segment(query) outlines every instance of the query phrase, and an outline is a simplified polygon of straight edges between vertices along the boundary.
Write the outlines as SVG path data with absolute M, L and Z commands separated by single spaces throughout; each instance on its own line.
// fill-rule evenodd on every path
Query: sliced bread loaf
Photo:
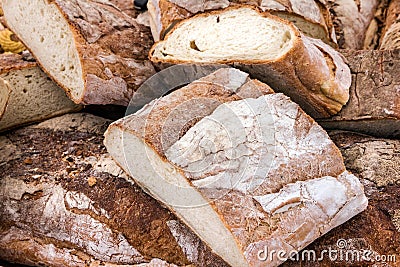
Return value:
M 336 39 L 331 18 L 328 9 L 318 1 L 296 1 L 270 0 L 266 1 L 242 0 L 226 0 L 212 1 L 208 0 L 204 1 L 194 0 L 185 1 L 175 0 L 150 0 L 148 3 L 148 8 L 151 19 L 151 26 L 153 37 L 157 41 L 164 38 L 165 35 L 171 28 L 175 24 L 180 20 L 190 17 L 200 12 L 224 8 L 240 4 L 244 4 L 256 6 L 262 10 L 271 12 L 273 14 L 293 22 L 302 32 L 311 37 L 321 39 L 332 46 L 336 46 Z
M 0 90 L 0 97 L 2 104 L 9 95 L 8 103 L 2 118 L 0 120 L 0 131 L 7 130 L 19 126 L 70 112 L 79 110 L 81 107 L 75 104 L 66 96 L 65 92 L 42 71 L 34 61 L 25 60 L 22 55 L 14 54 L 2 54 L 0 57 L 0 78 L 7 82 L 9 86 L 8 90 Z
M 318 40 L 305 37 L 290 23 L 266 13 L 261 13 L 255 8 L 241 6 L 200 14 L 180 22 L 169 33 L 164 40 L 155 44 L 150 51 L 150 59 L 155 62 L 179 64 L 180 63 L 225 63 L 232 64 L 246 71 L 256 78 L 270 85 L 275 91 L 287 94 L 307 112 L 315 118 L 328 117 L 339 112 L 344 104 L 348 101 L 351 78 L 350 71 L 339 53 L 329 46 Z
M 161 201 L 182 220 L 223 259 L 232 266 L 276 266 L 285 260 L 281 257 L 260 257 L 265 250 L 284 251 L 288 257 L 291 252 L 300 250 L 320 236 L 339 225 L 366 208 L 367 201 L 360 183 L 356 177 L 346 171 L 339 151 L 323 130 L 294 103 L 282 94 L 270 93 L 265 84 L 249 79 L 247 74 L 234 69 L 220 69 L 214 73 L 152 102 L 139 111 L 110 125 L 105 135 L 105 144 L 112 157 L 133 179 L 155 198 Z
M 2 5 L 8 27 L 18 35 L 22 41 L 33 54 L 43 68 L 67 93 L 74 102 L 86 104 L 108 104 L 127 105 L 134 92 L 141 84 L 145 80 L 155 72 L 151 63 L 147 58 L 148 51 L 152 43 L 150 31 L 147 27 L 138 24 L 135 20 L 107 1 L 75 0 L 68 1 L 24 0 L 4 0 Z

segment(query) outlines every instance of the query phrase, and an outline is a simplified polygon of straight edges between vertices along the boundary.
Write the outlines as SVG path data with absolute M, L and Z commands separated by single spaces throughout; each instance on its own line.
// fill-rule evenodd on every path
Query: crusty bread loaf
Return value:
M 3 116 L 0 120 L 0 131 L 4 131 L 15 127 L 49 118 L 78 110 L 82 107 L 75 104 L 66 96 L 65 92 L 44 73 L 37 65 L 34 61 L 25 60 L 23 56 L 15 54 L 2 54 L 0 57 L 0 78 L 6 81 L 9 85 L 9 90 L 1 90 L 0 95 L 1 103 L 9 96 L 8 103 Z
M 370 24 L 374 17 L 376 9 L 379 3 L 379 0 L 318 0 L 321 2 L 328 8 L 332 16 L 334 27 L 335 27 L 337 42 L 340 48 L 349 49 L 361 49 L 363 48 L 366 32 Z
M 362 50 L 358 51 L 350 50 L 343 50 L 342 52 L 345 57 L 350 67 L 352 74 L 352 84 L 350 88 L 350 98 L 346 106 L 337 114 L 330 118 L 317 120 L 325 129 L 338 129 L 352 131 L 372 135 L 379 137 L 396 138 L 400 138 L 400 93 L 399 89 L 400 79 L 400 50 Z
M 110 125 L 105 135 L 105 144 L 113 159 L 140 185 L 155 198 L 161 201 L 182 220 L 219 255 L 232 266 L 276 266 L 282 262 L 282 258 L 271 257 L 264 261 L 257 257 L 262 249 L 287 251 L 300 250 L 320 236 L 339 225 L 366 208 L 367 202 L 361 185 L 356 177 L 346 171 L 339 151 L 323 130 L 291 100 L 282 94 L 268 93 L 263 84 L 249 79 L 247 74 L 238 70 L 224 68 L 152 102 L 139 111 Z M 262 92 L 242 94 L 252 88 L 251 92 Z
M 333 46 L 336 46 L 336 39 L 331 17 L 327 8 L 318 1 L 297 1 L 269 0 L 265 1 L 243 0 L 223 0 L 215 1 L 207 0 L 203 1 L 195 0 L 184 1 L 174 0 L 150 0 L 148 3 L 148 8 L 151 19 L 151 27 L 154 40 L 158 41 L 164 38 L 165 34 L 169 31 L 174 24 L 180 20 L 187 18 L 204 11 L 225 8 L 231 5 L 244 4 L 256 6 L 264 11 L 268 11 L 273 14 L 293 22 L 303 33 L 314 38 L 320 39 Z
M 11 90 L 9 85 L 8 82 L 0 78 L 0 119 L 1 119 L 4 113 L 10 96 Z
M 218 257 L 193 233 L 172 214 L 144 192 L 135 184 L 124 180 L 125 173 L 113 162 L 103 146 L 103 134 L 110 121 L 89 114 L 75 113 L 51 119 L 38 124 L 9 132 L 0 137 L 0 259 L 33 266 L 69 267 L 104 266 L 112 267 L 123 266 L 164 267 L 175 264 L 181 266 L 188 265 L 226 267 L 228 266 Z
M 382 32 L 380 44 L 380 49 L 392 50 L 396 49 L 400 49 L 400 0 L 392 0 L 388 8 L 385 26 Z
M 260 13 L 255 8 L 239 6 L 197 15 L 177 24 L 172 31 L 168 33 L 165 39 L 155 44 L 150 51 L 150 59 L 155 62 L 179 64 L 180 63 L 230 63 L 246 71 L 256 78 L 268 84 L 277 92 L 283 92 L 288 95 L 308 113 L 316 118 L 327 117 L 337 113 L 347 101 L 349 96 L 348 92 L 351 82 L 350 71 L 339 53 L 329 46 L 318 40 L 303 36 L 293 25 L 267 13 Z
M 127 105 L 135 90 L 149 77 L 156 72 L 146 56 L 152 43 L 150 31 L 147 27 L 140 25 L 133 19 L 108 1 L 76 0 L 67 1 L 25 0 L 3 0 L 3 6 L 4 14 L 10 29 L 14 31 L 33 54 L 45 71 L 63 88 L 74 102 L 86 104 L 108 104 Z

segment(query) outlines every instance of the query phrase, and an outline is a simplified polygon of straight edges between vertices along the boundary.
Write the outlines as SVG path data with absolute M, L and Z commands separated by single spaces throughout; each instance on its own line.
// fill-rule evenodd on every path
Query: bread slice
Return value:
M 5 17 L 9 28 L 16 33 L 32 53 L 43 68 L 67 93 L 74 102 L 86 104 L 106 104 L 127 105 L 135 90 L 149 77 L 155 73 L 154 68 L 146 57 L 152 43 L 150 31 L 144 26 L 139 24 L 132 18 L 107 1 L 75 0 L 68 1 L 26 0 L 4 0 L 2 5 Z
M 4 113 L 10 96 L 11 90 L 9 84 L 4 80 L 0 78 L 0 119 L 1 119 Z
M 301 1 L 265 0 L 261 1 L 247 0 L 223 0 L 215 1 L 207 0 L 203 1 L 195 0 L 184 1 L 176 0 L 150 0 L 148 3 L 148 8 L 151 19 L 151 27 L 154 40 L 158 41 L 164 38 L 165 35 L 177 21 L 190 17 L 200 12 L 225 8 L 229 6 L 233 6 L 240 4 L 252 5 L 258 7 L 264 11 L 269 11 L 270 13 L 293 22 L 303 33 L 311 37 L 320 39 L 336 48 L 336 39 L 331 17 L 327 8 L 318 1 Z
M 65 92 L 42 71 L 34 61 L 25 60 L 22 55 L 14 54 L 2 54 L 0 57 L 0 78 L 8 83 L 10 89 L 0 91 L 0 99 L 4 100 L 9 96 L 8 103 L 2 118 L 0 120 L 0 131 L 4 131 L 19 126 L 37 121 L 39 121 L 70 112 L 78 111 L 82 107 L 75 104 L 66 96 Z
M 181 63 L 225 63 L 232 64 L 246 71 L 256 78 L 270 85 L 275 91 L 287 94 L 307 112 L 315 118 L 328 117 L 337 113 L 348 100 L 349 96 L 348 90 L 351 83 L 350 70 L 344 62 L 340 54 L 329 46 L 318 40 L 305 37 L 290 23 L 268 14 L 258 12 L 255 8 L 247 7 L 236 7 L 197 15 L 177 24 L 164 40 L 155 44 L 150 51 L 150 57 L 153 62 L 180 64 Z
M 293 250 L 300 250 L 317 238 L 366 208 L 367 201 L 360 183 L 357 178 L 346 171 L 339 151 L 323 130 L 294 103 L 281 93 L 250 93 L 240 97 L 250 86 L 254 92 L 259 88 L 264 91 L 265 84 L 249 79 L 247 74 L 234 69 L 222 69 L 151 103 L 139 111 L 111 124 L 105 134 L 105 144 L 113 159 L 140 185 L 155 198 L 161 201 L 182 220 L 223 259 L 232 266 L 277 266 L 283 260 L 273 257 L 263 261 L 258 258 L 263 249 L 289 252 Z M 229 97 L 223 97 L 230 91 Z

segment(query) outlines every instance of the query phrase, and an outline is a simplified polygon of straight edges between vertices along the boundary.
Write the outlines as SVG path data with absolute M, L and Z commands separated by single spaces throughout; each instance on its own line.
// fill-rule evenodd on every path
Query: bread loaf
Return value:
M 349 64 L 352 74 L 352 84 L 350 88 L 350 98 L 346 106 L 336 115 L 328 119 L 317 120 L 324 128 L 346 130 L 382 137 L 396 138 L 400 138 L 400 93 L 399 89 L 400 81 L 400 50 L 390 50 L 386 51 L 378 50 L 373 50 L 369 51 L 365 50 L 356 51 L 352 50 L 347 51 L 343 50 L 342 52 Z
M 239 4 L 244 4 L 256 6 L 264 11 L 268 11 L 273 14 L 293 22 L 303 33 L 314 38 L 321 39 L 332 46 L 336 46 L 336 39 L 331 18 L 328 9 L 318 1 L 311 0 L 306 2 L 302 1 L 296 1 L 270 0 L 266 1 L 242 0 L 199 1 L 199 0 L 182 1 L 176 0 L 150 0 L 148 3 L 148 8 L 151 19 L 151 27 L 154 40 L 158 41 L 164 38 L 165 34 L 170 30 L 172 26 L 180 20 L 193 16 L 195 14 L 209 10 L 221 9 Z
M 59 115 L 79 110 L 81 107 L 75 104 L 66 96 L 64 91 L 53 82 L 38 66 L 34 61 L 25 60 L 23 56 L 16 54 L 0 54 L 0 78 L 6 81 L 9 86 L 8 90 L 0 90 L 0 97 L 2 104 L 9 95 L 8 103 L 3 116 L 0 120 L 0 131 L 4 131 L 22 125 L 50 118 Z
M 341 151 L 345 162 L 346 168 L 359 177 L 368 200 L 368 206 L 366 210 L 328 233 L 314 242 L 294 257 L 296 260 L 285 262 L 282 267 L 310 266 L 315 267 L 338 266 L 398 266 L 400 255 L 400 223 L 398 216 L 400 209 L 400 159 L 399 154 L 400 140 L 378 138 L 346 131 L 329 131 L 328 134 Z M 326 251 L 330 249 L 332 251 L 331 258 Z
M 113 159 L 140 185 L 155 198 L 161 201 L 182 220 L 223 259 L 232 266 L 276 266 L 282 262 L 282 258 L 270 257 L 265 260 L 258 257 L 265 249 L 289 253 L 293 250 L 300 250 L 320 236 L 339 225 L 366 208 L 367 202 L 361 185 L 356 177 L 346 171 L 339 151 L 323 130 L 294 103 L 281 93 L 262 93 L 266 85 L 250 79 L 247 74 L 235 69 L 220 69 L 214 73 L 152 102 L 139 111 L 111 124 L 105 135 L 105 144 Z M 255 92 L 261 87 L 261 94 L 247 93 L 249 86 Z
M 0 119 L 1 119 L 3 115 L 10 96 L 11 90 L 9 84 L 4 80 L 0 78 Z
M 3 7 L 4 15 L 10 29 L 16 33 L 33 54 L 43 68 L 67 93 L 74 102 L 86 104 L 105 104 L 128 105 L 130 99 L 141 83 L 155 73 L 154 68 L 147 58 L 148 51 L 152 43 L 149 28 L 139 24 L 132 18 L 108 1 L 76 0 L 67 1 L 25 0 L 3 0 Z
M 336 33 L 337 42 L 340 48 L 349 49 L 362 49 L 363 47 L 367 29 L 374 17 L 376 9 L 379 3 L 379 0 L 320 0 L 330 11 Z
M 387 11 L 387 15 L 384 30 L 383 28 L 381 40 L 380 49 L 392 50 L 400 48 L 400 33 L 399 35 L 400 29 L 400 0 L 392 0 Z
M 286 93 L 309 114 L 316 118 L 327 117 L 337 113 L 348 100 L 348 91 L 351 81 L 350 71 L 339 53 L 321 41 L 303 36 L 293 25 L 267 13 L 260 13 L 255 8 L 247 7 L 235 7 L 194 16 L 177 24 L 164 40 L 155 44 L 150 51 L 150 59 L 155 62 L 178 64 L 183 63 L 226 63 L 234 65 L 246 71 L 256 78 L 268 84 L 276 91 Z
M 36 125 L 12 131 L 0 137 L 0 259 L 35 266 L 148 266 L 158 267 L 194 264 L 198 266 L 228 266 L 218 257 L 185 226 L 176 217 L 147 195 L 135 184 L 125 180 L 123 171 L 112 161 L 102 144 L 104 132 L 110 121 L 88 114 L 76 113 L 62 116 L 48 120 Z

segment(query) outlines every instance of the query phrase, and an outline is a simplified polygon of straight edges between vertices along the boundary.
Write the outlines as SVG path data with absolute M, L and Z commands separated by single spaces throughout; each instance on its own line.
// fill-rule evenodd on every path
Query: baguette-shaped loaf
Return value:
M 200 12 L 225 8 L 231 5 L 244 4 L 256 6 L 264 11 L 268 11 L 273 14 L 293 22 L 303 33 L 314 38 L 320 39 L 329 44 L 336 46 L 336 39 L 331 17 L 327 8 L 318 1 L 301 1 L 265 0 L 261 1 L 247 0 L 224 0 L 214 1 L 208 0 L 204 1 L 196 0 L 183 1 L 177 0 L 150 0 L 148 3 L 148 8 L 151 20 L 151 29 L 154 40 L 158 41 L 163 38 L 175 23 L 181 20 L 192 16 Z
M 75 104 L 66 96 L 65 92 L 44 73 L 35 62 L 29 61 L 20 55 L 14 54 L 2 54 L 0 57 L 0 78 L 6 81 L 9 86 L 9 90 L 1 90 L 0 94 L 1 103 L 9 96 L 8 104 L 0 121 L 0 131 L 4 131 L 15 127 L 30 123 L 47 119 L 52 117 L 79 110 L 81 106 Z
M 108 104 L 127 105 L 138 86 L 155 72 L 151 63 L 147 58 L 148 51 L 152 43 L 150 31 L 147 27 L 139 24 L 132 18 L 108 1 L 76 0 L 67 1 L 27 0 L 3 0 L 3 9 L 8 27 L 15 32 L 33 54 L 43 68 L 67 93 L 74 102 L 86 104 Z
M 348 101 L 351 78 L 350 71 L 339 53 L 321 41 L 303 36 L 293 25 L 267 13 L 261 13 L 253 7 L 241 6 L 200 14 L 180 22 L 169 32 L 164 40 L 155 44 L 150 51 L 150 59 L 155 62 L 179 64 L 180 63 L 225 63 L 232 64 L 246 71 L 256 78 L 268 84 L 277 92 L 283 92 L 288 95 L 304 109 L 307 113 L 315 118 L 328 117 L 339 112 L 344 104 Z
M 400 84 L 400 50 L 362 50 L 358 51 L 350 50 L 341 51 L 346 58 L 352 73 L 352 84 L 350 88 L 350 98 L 346 106 L 337 114 L 327 119 L 317 120 L 324 128 L 345 130 L 372 135 L 379 137 L 396 138 L 400 138 L 400 92 L 399 88 Z
M 11 131 L 0 137 L 0 259 L 32 266 L 69 267 L 105 266 L 109 267 L 130 266 L 154 267 L 181 266 L 189 265 L 226 267 L 227 265 L 218 257 L 170 212 L 141 190 L 139 186 L 125 180 L 123 171 L 114 163 L 102 144 L 104 132 L 110 122 L 102 118 L 82 113 L 74 113 L 47 120 L 39 124 Z
M 166 96 L 152 102 L 139 111 L 111 124 L 105 135 L 105 144 L 113 159 L 140 185 L 155 198 L 161 201 L 183 221 L 222 258 L 232 266 L 276 266 L 282 262 L 282 258 L 270 257 L 265 260 L 259 258 L 265 249 L 289 252 L 293 250 L 300 250 L 320 236 L 354 216 L 366 207 L 367 201 L 360 183 L 356 177 L 346 171 L 339 151 L 321 127 L 317 124 L 286 96 L 273 93 L 265 94 L 266 85 L 248 78 L 247 74 L 235 69 L 220 69 L 214 73 L 173 92 Z

